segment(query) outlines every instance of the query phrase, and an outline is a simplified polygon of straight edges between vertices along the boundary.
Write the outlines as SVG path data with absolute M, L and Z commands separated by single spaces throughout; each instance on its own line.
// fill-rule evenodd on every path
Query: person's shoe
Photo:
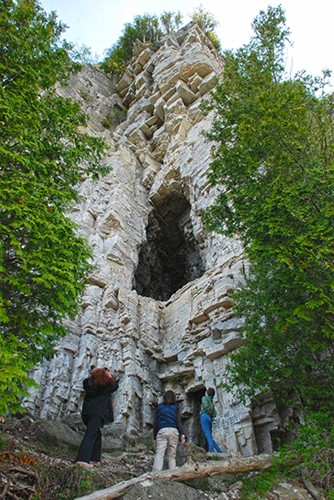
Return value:
M 87 467 L 91 468 L 94 466 L 91 464 L 86 462 L 78 461 L 77 460 L 76 464 L 81 466 L 83 467 Z
M 95 467 L 99 467 L 101 466 L 101 462 L 99 461 L 92 461 L 89 463 Z

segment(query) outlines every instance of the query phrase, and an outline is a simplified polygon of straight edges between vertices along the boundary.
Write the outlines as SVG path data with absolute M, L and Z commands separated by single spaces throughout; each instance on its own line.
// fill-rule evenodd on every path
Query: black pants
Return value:
M 86 426 L 86 430 L 77 454 L 76 461 L 80 461 L 89 463 L 90 461 L 99 462 L 101 458 L 102 442 L 102 438 L 101 429 L 103 425 L 103 420 L 100 416 L 94 415 L 83 415 L 82 419 Z

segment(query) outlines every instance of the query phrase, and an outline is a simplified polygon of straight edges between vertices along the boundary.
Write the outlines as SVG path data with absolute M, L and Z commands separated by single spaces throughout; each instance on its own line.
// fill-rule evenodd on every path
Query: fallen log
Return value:
M 113 500 L 123 496 L 130 487 L 139 482 L 143 482 L 149 480 L 153 480 L 157 478 L 181 482 L 196 478 L 226 474 L 232 474 L 255 471 L 262 471 L 266 470 L 272 466 L 272 459 L 271 455 L 260 455 L 260 456 L 241 458 L 236 458 L 229 460 L 222 460 L 203 463 L 195 463 L 189 464 L 170 470 L 166 470 L 159 472 L 150 472 L 126 481 L 121 482 L 111 487 L 98 491 L 86 496 L 76 498 L 75 500 Z

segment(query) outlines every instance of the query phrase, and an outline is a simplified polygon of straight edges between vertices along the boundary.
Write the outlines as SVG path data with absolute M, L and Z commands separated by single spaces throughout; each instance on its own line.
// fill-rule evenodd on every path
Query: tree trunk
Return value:
M 166 470 L 159 472 L 150 472 L 126 481 L 121 482 L 111 487 L 97 491 L 89 495 L 83 497 L 79 497 L 74 500 L 111 500 L 116 499 L 125 494 L 127 490 L 135 484 L 147 480 L 153 480 L 158 478 L 180 482 L 202 477 L 224 474 L 233 474 L 254 471 L 264 471 L 272 466 L 272 457 L 269 455 L 261 455 L 259 456 L 226 460 L 213 461 L 204 463 L 195 463 L 176 468 L 172 470 Z

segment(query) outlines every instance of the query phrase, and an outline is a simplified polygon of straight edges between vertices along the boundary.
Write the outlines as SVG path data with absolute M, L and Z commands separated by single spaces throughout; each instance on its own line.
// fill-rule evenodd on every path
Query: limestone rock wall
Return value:
M 115 426 L 127 435 L 142 436 L 152 428 L 155 405 L 165 390 L 171 388 L 177 392 L 187 433 L 192 441 L 204 445 L 198 417 L 200 401 L 205 386 L 216 388 L 217 416 L 214 432 L 216 440 L 231 454 L 251 455 L 271 448 L 270 432 L 279 426 L 280 418 L 274 406 L 254 422 L 251 411 L 221 389 L 229 353 L 241 344 L 239 333 L 242 322 L 234 317 L 231 293 L 242 280 L 245 263 L 240 242 L 205 231 L 199 213 L 215 199 L 216 191 L 210 187 L 207 176 L 210 159 L 210 146 L 202 135 L 210 126 L 212 115 L 204 116 L 200 107 L 222 70 L 222 61 L 209 41 L 197 26 L 190 24 L 179 32 L 165 38 L 157 51 L 147 44 L 137 43 L 133 60 L 117 85 L 100 71 L 88 66 L 74 78 L 68 88 L 58 90 L 61 94 L 78 100 L 89 116 L 88 132 L 104 137 L 108 147 L 104 161 L 113 168 L 107 176 L 97 181 L 86 179 L 80 187 L 81 201 L 71 215 L 93 248 L 95 269 L 84 297 L 81 316 L 68 325 L 68 335 L 61 341 L 54 359 L 35 370 L 34 376 L 41 387 L 32 393 L 25 403 L 29 410 L 41 417 L 66 420 L 74 425 L 79 423 L 82 400 L 82 381 L 87 375 L 91 365 L 109 366 L 120 379 L 120 390 L 114 395 Z M 256 432 L 255 424 L 267 430 Z

